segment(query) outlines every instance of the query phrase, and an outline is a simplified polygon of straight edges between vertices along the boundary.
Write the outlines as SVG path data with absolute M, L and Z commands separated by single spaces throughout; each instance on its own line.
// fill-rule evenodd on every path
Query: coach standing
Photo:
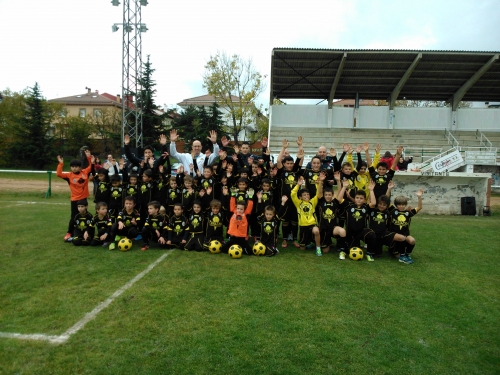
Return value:
M 197 140 L 193 141 L 192 146 L 192 153 L 181 153 L 177 152 L 176 145 L 176 141 L 178 138 L 177 130 L 173 129 L 170 132 L 170 156 L 176 159 L 183 164 L 184 171 L 190 171 L 189 175 L 196 176 L 196 172 L 191 168 L 195 161 L 197 163 L 198 169 L 202 174 L 206 156 L 201 153 L 202 149 L 201 142 Z M 211 164 L 218 155 L 219 150 L 219 146 L 217 143 L 217 134 L 215 130 L 211 130 L 208 139 L 212 142 L 213 146 L 213 151 L 209 158 L 208 163 Z

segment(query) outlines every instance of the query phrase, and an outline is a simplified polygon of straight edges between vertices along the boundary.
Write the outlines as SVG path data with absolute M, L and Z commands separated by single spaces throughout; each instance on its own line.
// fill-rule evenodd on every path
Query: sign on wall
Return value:
M 496 165 L 496 152 L 492 151 L 465 151 L 465 164 L 482 165 Z
M 447 170 L 450 171 L 462 165 L 464 161 L 459 151 L 457 150 L 431 163 L 434 172 L 443 172 Z

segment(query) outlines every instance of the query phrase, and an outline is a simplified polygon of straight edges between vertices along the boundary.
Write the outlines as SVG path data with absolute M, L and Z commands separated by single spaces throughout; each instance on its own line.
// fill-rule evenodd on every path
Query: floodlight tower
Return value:
M 115 32 L 119 29 L 118 25 L 123 25 L 122 52 L 122 145 L 125 134 L 135 139 L 136 147 L 143 147 L 142 126 L 142 109 L 137 98 L 141 91 L 142 87 L 139 80 L 142 76 L 142 33 L 148 30 L 145 24 L 141 23 L 141 7 L 148 4 L 148 0 L 123 0 L 123 23 L 117 23 L 112 26 L 112 31 Z M 117 0 L 111 0 L 112 6 L 119 6 L 120 2 Z

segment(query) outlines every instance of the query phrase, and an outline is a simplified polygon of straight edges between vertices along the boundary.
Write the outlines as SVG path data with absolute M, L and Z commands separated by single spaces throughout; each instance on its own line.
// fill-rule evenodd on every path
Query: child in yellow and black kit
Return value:
M 74 236 L 72 241 L 73 245 L 78 246 L 89 246 L 92 238 L 88 236 L 87 229 L 91 224 L 93 216 L 87 210 L 88 204 L 86 199 L 81 200 L 77 201 L 77 205 L 78 213 L 74 218 Z
M 109 246 L 109 250 L 114 250 L 116 246 L 114 242 L 119 240 L 115 236 L 124 236 L 132 240 L 136 238 L 139 233 L 138 228 L 141 222 L 139 212 L 135 208 L 135 197 L 127 196 L 124 201 L 124 207 L 122 211 L 118 214 L 116 223 L 113 224 L 111 232 L 110 240 L 112 241 Z
M 257 194 L 257 198 L 258 202 L 256 211 L 257 215 L 257 221 L 260 226 L 260 239 L 256 243 L 261 243 L 266 247 L 265 252 L 265 256 L 273 256 L 279 254 L 279 250 L 277 248 L 277 242 L 280 224 L 286 213 L 287 207 L 286 203 L 289 198 L 285 195 L 282 196 L 281 203 L 277 213 L 275 207 L 269 204 L 268 200 L 264 201 L 263 197 L 266 192 L 260 191 Z
M 108 247 L 110 243 L 110 238 L 112 226 L 112 220 L 108 213 L 108 205 L 104 202 L 98 202 L 96 205 L 96 215 L 94 216 L 90 226 L 87 231 L 89 236 L 91 240 L 90 246 L 97 246 L 101 245 L 104 247 Z
M 153 240 L 153 242 L 158 243 L 159 239 L 164 228 L 166 224 L 166 220 L 165 215 L 163 215 L 159 212 L 161 207 L 160 201 L 153 201 L 148 203 L 148 217 L 145 219 L 143 228 L 142 229 L 142 239 L 144 244 L 141 250 L 146 251 L 150 246 L 150 240 Z
M 181 203 L 175 203 L 173 207 L 173 213 L 171 217 L 170 217 L 166 226 L 162 232 L 161 236 L 158 241 L 163 247 L 172 248 L 184 249 L 184 246 L 187 242 L 189 232 L 187 231 L 188 227 L 188 222 L 186 218 L 183 214 L 183 209 Z
M 305 251 L 305 247 L 311 242 L 313 238 L 316 245 L 316 256 L 322 256 L 322 253 L 320 245 L 320 234 L 317 222 L 315 211 L 318 201 L 323 195 L 323 183 L 326 177 L 325 173 L 321 172 L 317 181 L 317 194 L 311 198 L 308 190 L 303 188 L 299 190 L 305 182 L 304 178 L 300 176 L 296 186 L 291 190 L 291 197 L 298 214 L 298 222 L 300 229 L 300 249 Z

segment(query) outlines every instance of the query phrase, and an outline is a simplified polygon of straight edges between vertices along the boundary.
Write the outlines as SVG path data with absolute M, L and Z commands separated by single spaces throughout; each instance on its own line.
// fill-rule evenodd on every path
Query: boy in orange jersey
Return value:
M 248 222 L 247 215 L 252 214 L 253 204 L 253 190 L 248 191 L 249 201 L 244 201 L 244 200 L 236 202 L 236 191 L 230 199 L 230 210 L 233 214 L 230 219 L 227 233 L 230 237 L 229 241 L 225 243 L 222 249 L 223 253 L 227 253 L 230 247 L 235 244 L 240 246 L 245 254 L 252 255 L 252 249 L 248 242 Z M 227 187 L 225 187 L 223 193 L 225 196 L 227 193 Z
M 70 189 L 71 195 L 70 199 L 71 203 L 71 215 L 67 233 L 64 237 L 64 242 L 71 242 L 74 231 L 74 217 L 79 213 L 77 201 L 89 198 L 89 192 L 88 187 L 89 177 L 94 161 L 94 156 L 92 156 L 90 150 L 84 150 L 88 161 L 88 167 L 82 170 L 82 161 L 75 159 L 70 162 L 71 172 L 63 172 L 64 161 L 62 156 L 58 155 L 57 158 L 59 163 L 56 170 L 56 175 L 61 178 L 67 181 Z

